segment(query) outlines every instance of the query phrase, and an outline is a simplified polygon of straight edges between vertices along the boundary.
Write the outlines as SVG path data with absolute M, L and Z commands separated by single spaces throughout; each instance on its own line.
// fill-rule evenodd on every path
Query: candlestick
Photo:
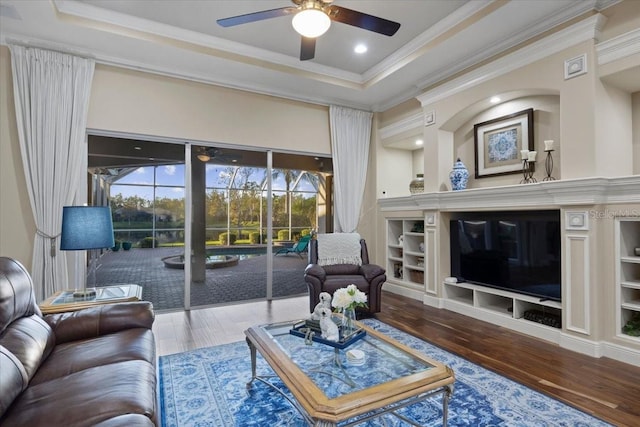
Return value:
M 542 180 L 545 181 L 550 181 L 555 180 L 555 178 L 551 176 L 551 174 L 553 170 L 553 161 L 552 154 L 551 154 L 554 150 L 552 149 L 550 150 L 544 150 L 547 154 L 545 161 L 545 167 L 546 177 Z
M 537 154 L 537 152 L 535 151 L 529 151 L 527 160 L 530 162 L 535 162 Z
M 519 151 L 521 152 L 521 159 L 524 160 L 528 160 L 528 156 L 529 150 L 525 150 L 527 149 Z
M 544 143 L 545 148 L 545 152 L 552 151 L 554 148 L 554 140 L 545 140 Z
M 534 183 L 538 181 L 533 177 L 533 175 L 535 168 L 535 162 L 533 161 L 529 161 L 528 159 L 524 159 L 523 162 L 522 173 L 523 171 L 523 179 L 519 182 L 522 184 L 530 183 Z

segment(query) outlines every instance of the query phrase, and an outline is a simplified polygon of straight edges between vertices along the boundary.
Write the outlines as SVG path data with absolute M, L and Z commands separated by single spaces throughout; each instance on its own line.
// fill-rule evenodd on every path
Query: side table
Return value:
M 85 298 L 83 297 L 78 298 L 73 296 L 74 290 L 59 291 L 39 304 L 39 306 L 43 314 L 47 314 L 74 311 L 98 305 L 141 300 L 142 293 L 142 287 L 135 284 L 116 284 L 109 286 L 96 288 L 96 292 L 95 296 Z

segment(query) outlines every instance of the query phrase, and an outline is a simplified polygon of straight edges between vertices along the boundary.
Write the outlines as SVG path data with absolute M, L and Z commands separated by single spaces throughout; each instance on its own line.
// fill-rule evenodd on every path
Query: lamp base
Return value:
M 74 298 L 81 299 L 86 299 L 95 298 L 96 296 L 96 289 L 94 288 L 86 288 L 88 289 L 78 290 L 74 291 L 73 296 Z

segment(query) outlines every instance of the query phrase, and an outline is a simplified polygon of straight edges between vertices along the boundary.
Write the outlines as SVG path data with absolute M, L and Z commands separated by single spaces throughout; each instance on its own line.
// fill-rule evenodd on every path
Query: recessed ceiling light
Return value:
M 362 44 L 359 44 L 355 46 L 354 51 L 355 53 L 360 54 L 366 53 L 368 49 L 366 45 Z
M 495 96 L 493 96 L 490 100 L 490 102 L 494 104 L 499 102 L 502 100 L 499 97 Z
M 139 146 L 134 146 L 134 149 L 137 150 L 141 150 L 143 149 Z
M 421 146 L 423 145 L 423 141 L 422 139 L 418 139 L 415 141 L 415 145 L 417 146 Z

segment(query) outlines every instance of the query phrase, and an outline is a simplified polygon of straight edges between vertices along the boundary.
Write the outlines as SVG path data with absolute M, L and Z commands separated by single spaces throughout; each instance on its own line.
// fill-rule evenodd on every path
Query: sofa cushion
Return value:
M 0 336 L 0 344 L 6 348 L 22 363 L 29 379 L 33 377 L 44 359 L 49 355 L 55 345 L 55 339 L 50 327 L 39 315 L 31 315 L 31 316 L 19 318 L 9 325 Z
M 28 376 L 21 362 L 9 351 L 4 347 L 0 345 L 0 419 L 13 401 L 28 385 Z
M 137 328 L 127 330 L 114 334 L 105 335 L 95 338 L 57 345 L 54 350 L 31 381 L 30 386 L 75 373 L 85 369 L 131 360 L 141 360 L 155 365 L 155 345 L 152 331 L 145 328 Z
M 152 304 L 147 301 L 138 301 L 101 305 L 77 311 L 53 314 L 45 316 L 45 321 L 49 324 L 54 332 L 57 344 L 72 341 L 96 337 L 132 328 L 144 328 L 151 329 L 154 321 L 154 313 Z
M 16 399 L 1 421 L 4 427 L 19 426 L 42 427 L 58 426 L 75 427 L 92 426 L 124 414 L 136 414 L 145 415 L 155 422 L 156 415 L 154 411 L 156 400 L 155 366 L 145 361 L 135 360 L 86 369 L 57 379 L 30 386 Z
M 0 257 L 0 334 L 14 321 L 22 317 L 29 316 L 34 314 L 41 315 L 40 309 L 37 304 L 30 275 L 24 267 L 16 260 L 6 257 Z

